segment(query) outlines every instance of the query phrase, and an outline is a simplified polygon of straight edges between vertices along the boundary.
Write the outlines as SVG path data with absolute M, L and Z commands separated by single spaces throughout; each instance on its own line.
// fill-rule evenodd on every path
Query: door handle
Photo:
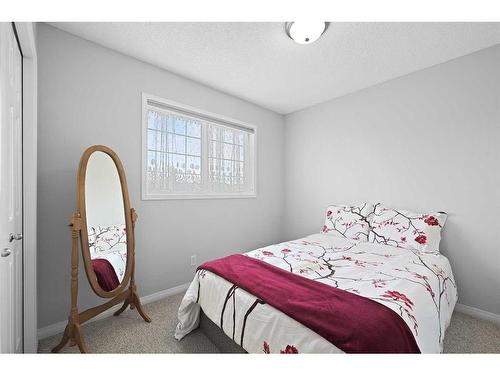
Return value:
M 1 257 L 7 257 L 11 254 L 11 250 L 9 248 L 6 248 L 2 249 L 2 250 L 0 254 Z
M 23 235 L 22 234 L 18 234 L 14 235 L 13 233 L 10 233 L 9 238 L 9 242 L 13 242 L 15 240 L 21 240 L 23 239 Z

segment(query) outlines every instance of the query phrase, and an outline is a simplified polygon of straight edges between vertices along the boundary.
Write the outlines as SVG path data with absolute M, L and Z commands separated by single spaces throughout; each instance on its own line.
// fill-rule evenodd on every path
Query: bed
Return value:
M 94 225 L 88 226 L 89 245 L 89 249 L 91 256 L 91 263 L 97 278 L 99 285 L 106 291 L 111 291 L 118 287 L 122 281 L 126 270 L 127 254 L 127 248 L 125 224 L 117 224 L 115 225 Z
M 176 339 L 180 339 L 199 326 L 201 312 L 222 330 L 231 339 L 249 353 L 354 353 L 399 352 L 398 347 L 412 341 L 410 346 L 400 352 L 419 353 L 442 353 L 444 335 L 457 300 L 457 291 L 450 264 L 444 255 L 411 249 L 407 249 L 376 242 L 366 242 L 322 233 L 266 247 L 242 254 L 249 261 L 233 258 L 220 261 L 225 262 L 236 259 L 242 267 L 238 267 L 239 283 L 245 284 L 245 269 L 254 265 L 276 271 L 277 275 L 288 280 L 287 274 L 297 278 L 283 287 L 282 293 L 275 291 L 265 300 L 221 276 L 220 272 L 212 272 L 210 266 L 199 268 L 181 303 L 178 314 L 179 321 L 175 334 Z M 345 337 L 337 341 L 324 332 L 322 325 L 312 323 L 308 316 L 317 316 L 322 307 L 321 294 L 328 291 L 342 292 L 340 301 L 348 297 L 350 310 L 339 319 L 339 312 L 330 306 L 319 315 L 325 325 L 335 323 L 337 331 Z M 296 286 L 305 279 L 302 291 L 311 290 L 311 298 L 316 304 L 308 312 L 303 300 L 298 303 L 303 311 L 298 320 L 291 317 L 276 299 L 293 300 Z M 381 327 L 389 322 L 398 325 L 399 331 L 388 331 L 382 328 L 370 335 L 363 335 L 364 331 Z M 400 331 L 411 337 L 399 342 Z M 259 294 L 272 287 L 271 282 L 265 288 L 255 289 Z M 379 316 L 377 306 L 385 314 Z M 250 274 L 253 279 L 261 274 Z M 365 340 L 372 341 L 366 345 Z
M 92 266 L 99 284 L 105 291 L 111 291 L 115 289 L 119 286 L 123 279 L 126 267 L 126 260 L 127 254 L 126 250 L 117 250 L 110 252 L 104 253 L 97 256 L 91 260 Z

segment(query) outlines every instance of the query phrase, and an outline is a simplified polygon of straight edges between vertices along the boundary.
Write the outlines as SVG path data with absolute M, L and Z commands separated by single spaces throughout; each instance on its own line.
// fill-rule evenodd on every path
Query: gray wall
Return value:
M 285 237 L 294 238 L 318 231 L 322 223 L 324 207 L 330 203 L 346 203 L 364 201 L 383 202 L 391 206 L 421 211 L 432 210 L 444 210 L 450 213 L 444 232 L 442 251 L 451 262 L 459 290 L 459 301 L 464 304 L 499 314 L 500 310 L 500 97 L 500 45 L 366 89 L 286 116 L 285 147 Z
M 238 251 L 246 251 L 281 240 L 283 204 L 284 120 L 280 115 L 75 37 L 46 25 L 40 25 L 38 39 L 39 59 L 38 206 L 38 326 L 43 327 L 66 319 L 69 312 L 70 233 L 67 222 L 75 207 L 75 193 L 76 175 L 79 159 L 84 149 L 93 144 L 105 144 L 114 149 L 121 158 L 127 174 L 132 206 L 137 209 L 139 217 L 136 233 L 137 241 L 137 274 L 139 293 L 146 295 L 185 283 L 192 279 L 194 268 L 190 266 L 190 255 L 197 254 L 199 262 Z M 257 199 L 140 201 L 141 163 L 141 95 L 143 91 L 253 124 L 258 127 Z M 103 302 L 92 294 L 84 275 L 81 271 L 79 300 L 81 309 Z

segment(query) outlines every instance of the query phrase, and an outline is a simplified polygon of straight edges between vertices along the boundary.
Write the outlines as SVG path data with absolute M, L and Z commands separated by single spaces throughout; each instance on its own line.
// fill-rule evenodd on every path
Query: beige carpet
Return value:
M 89 350 L 93 353 L 221 353 L 218 347 L 213 343 L 199 330 L 193 332 L 180 341 L 175 340 L 173 335 L 177 320 L 177 310 L 183 294 L 179 294 L 157 302 L 145 305 L 145 310 L 152 319 L 152 323 L 145 323 L 135 311 L 128 310 L 118 317 L 112 317 L 88 324 L 83 327 L 84 336 Z M 445 334 L 444 353 L 500 353 L 500 327 L 492 323 L 476 319 L 460 313 L 454 313 L 450 326 Z M 39 344 L 39 353 L 47 353 L 59 342 L 61 334 L 41 340 Z M 60 352 L 65 353 L 73 353 L 78 352 L 77 347 L 66 347 Z

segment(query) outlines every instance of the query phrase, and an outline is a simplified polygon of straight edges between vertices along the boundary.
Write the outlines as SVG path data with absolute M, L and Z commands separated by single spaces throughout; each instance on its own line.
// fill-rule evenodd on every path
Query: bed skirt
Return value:
M 202 310 L 200 312 L 200 323 L 199 328 L 208 339 L 219 349 L 221 353 L 242 354 L 248 354 L 241 346 L 237 344 L 228 336 L 213 322 L 206 316 Z

